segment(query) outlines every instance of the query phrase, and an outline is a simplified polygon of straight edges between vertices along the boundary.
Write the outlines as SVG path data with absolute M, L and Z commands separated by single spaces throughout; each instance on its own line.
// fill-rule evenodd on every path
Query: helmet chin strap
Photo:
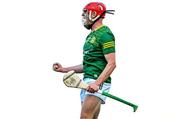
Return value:
M 92 21 L 92 24 L 88 27 L 91 27 L 88 29 L 91 29 L 94 24 L 101 18 L 104 18 L 102 16 L 107 12 L 103 12 L 101 15 L 97 15 L 95 18 L 91 18 L 91 12 L 92 14 L 91 10 L 89 16 L 90 21 Z
M 104 18 L 102 16 L 106 13 L 115 15 L 114 14 L 115 10 L 107 10 L 105 11 L 100 15 L 98 15 L 94 18 L 92 18 L 92 11 L 89 12 L 88 19 L 91 20 L 89 21 L 93 23 L 89 24 L 87 24 L 83 26 L 89 30 L 90 30 L 95 23 L 101 18 Z
M 100 15 L 98 15 L 94 18 L 90 17 L 92 16 L 92 11 L 90 11 L 89 14 L 89 20 L 94 22 L 94 21 L 100 17 Z
M 88 20 L 89 24 L 85 24 L 84 27 L 88 29 L 89 31 L 95 23 L 97 21 L 101 18 L 103 17 L 100 17 L 104 14 L 100 15 L 99 15 L 94 18 L 92 18 L 92 12 L 90 10 L 88 17 L 86 17 L 90 20 L 89 21 Z
M 91 29 L 93 24 L 94 24 L 91 20 L 90 21 L 88 16 L 86 16 L 86 17 L 82 19 L 83 24 L 86 29 L 90 30 Z
M 84 25 L 85 28 L 89 30 L 92 28 L 92 25 Z
M 89 30 L 91 29 L 94 24 L 98 19 L 97 18 L 94 22 L 90 21 L 89 20 L 89 24 L 84 24 L 84 27 Z M 93 23 L 90 23 L 91 22 Z

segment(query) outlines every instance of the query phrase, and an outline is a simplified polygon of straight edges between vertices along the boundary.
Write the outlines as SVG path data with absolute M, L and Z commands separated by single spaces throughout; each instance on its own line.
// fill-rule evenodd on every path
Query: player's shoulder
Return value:
M 96 34 L 100 37 L 102 37 L 108 35 L 113 35 L 112 31 L 111 30 L 108 26 L 104 25 L 98 30 L 97 30 Z
M 114 35 L 110 28 L 108 26 L 104 26 L 102 30 L 103 30 L 102 33 L 101 38 L 108 37 L 114 38 Z
M 104 25 L 99 29 L 99 32 L 106 33 L 107 32 L 111 32 L 110 28 L 108 26 Z

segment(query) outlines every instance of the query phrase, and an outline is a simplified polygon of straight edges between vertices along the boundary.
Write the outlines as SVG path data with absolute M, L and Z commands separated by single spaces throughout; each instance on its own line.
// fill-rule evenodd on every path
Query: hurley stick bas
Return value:
M 63 78 L 63 80 L 64 84 L 68 87 L 77 88 L 84 89 L 86 90 L 88 86 L 88 84 L 84 83 L 78 76 L 74 71 L 69 71 L 71 72 L 66 73 Z M 123 103 L 127 105 L 132 107 L 134 112 L 137 110 L 138 106 L 134 104 L 124 100 L 118 97 L 106 92 L 99 90 L 98 89 L 98 93 L 102 94 L 103 95 L 118 101 Z

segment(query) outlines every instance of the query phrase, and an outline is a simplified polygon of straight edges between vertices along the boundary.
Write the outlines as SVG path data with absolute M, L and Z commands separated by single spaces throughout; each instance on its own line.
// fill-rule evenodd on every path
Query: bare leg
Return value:
M 96 107 L 94 117 L 93 119 L 98 119 L 99 114 L 101 105 L 101 103 L 99 103 Z
M 81 115 L 81 119 L 97 119 L 98 115 L 100 111 L 101 100 L 97 97 L 95 96 L 89 96 L 91 95 L 87 96 L 82 105 Z

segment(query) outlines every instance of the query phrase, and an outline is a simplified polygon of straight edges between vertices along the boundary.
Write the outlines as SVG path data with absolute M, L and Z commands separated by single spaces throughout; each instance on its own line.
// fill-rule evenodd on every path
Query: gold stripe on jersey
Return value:
M 103 44 L 103 49 L 110 48 L 110 47 L 114 47 L 115 46 L 115 42 L 114 41 L 110 41 Z

